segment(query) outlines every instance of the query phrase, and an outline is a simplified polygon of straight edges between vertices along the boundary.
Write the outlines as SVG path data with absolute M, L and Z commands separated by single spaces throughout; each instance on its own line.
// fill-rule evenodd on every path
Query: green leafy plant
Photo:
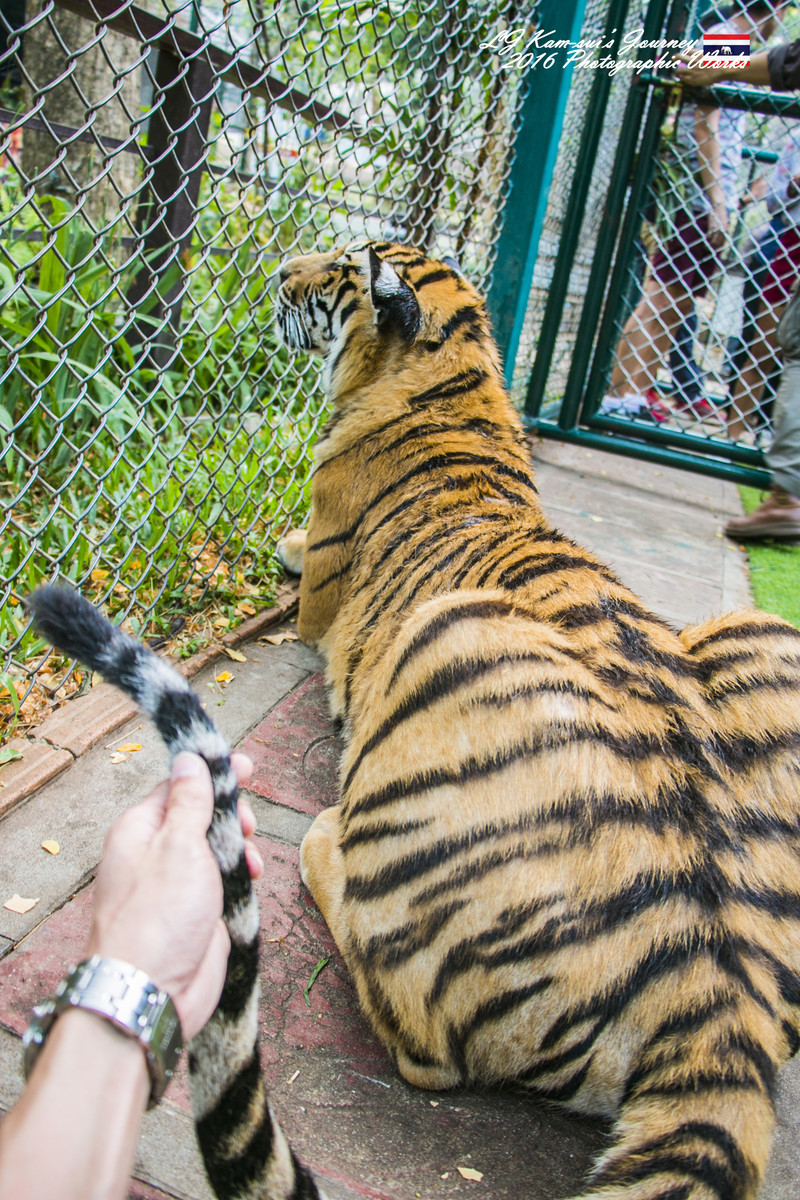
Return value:
M 800 545 L 771 539 L 743 542 L 749 560 L 751 589 L 756 606 L 763 611 L 774 613 L 800 628 Z M 756 488 L 739 487 L 745 512 L 750 514 L 759 504 L 764 496 Z

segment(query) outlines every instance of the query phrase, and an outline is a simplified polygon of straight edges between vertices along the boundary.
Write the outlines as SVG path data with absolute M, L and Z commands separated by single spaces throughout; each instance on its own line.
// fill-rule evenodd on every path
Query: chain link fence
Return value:
M 0 537 L 0 716 L 18 733 L 82 682 L 29 630 L 21 599 L 42 580 L 66 579 L 96 600 L 135 634 L 184 654 L 271 601 L 274 543 L 288 525 L 302 522 L 308 502 L 313 442 L 325 414 L 317 367 L 290 361 L 273 334 L 272 283 L 278 259 L 364 236 L 404 240 L 457 258 L 480 286 L 488 280 L 519 103 L 520 78 L 498 72 L 480 42 L 520 19 L 518 1 L 423 0 L 366 5 L 334 0 L 195 0 L 170 6 L 158 0 L 7 0 L 0 10 Z M 536 6 L 526 5 L 525 20 L 536 21 Z
M 597 72 L 579 69 L 575 73 L 569 94 L 535 267 L 511 388 L 512 395 L 518 404 L 523 403 L 553 281 L 559 270 L 559 253 L 576 166 L 576 151 L 590 114 L 592 88 Z M 559 400 L 563 394 L 572 358 L 590 270 L 600 238 L 604 198 L 609 186 L 620 129 L 631 84 L 631 72 L 620 72 L 612 82 L 603 131 L 593 163 L 589 194 L 565 297 L 547 383 L 546 403 Z M 580 38 L 590 43 L 600 38 L 611 7 L 610 0 L 588 0 Z M 629 6 L 619 31 L 623 36 L 642 26 L 646 4 L 635 3 Z
M 796 251 L 797 197 L 787 195 L 793 175 L 800 174 L 800 125 L 795 117 L 777 114 L 768 90 L 728 86 L 726 100 L 720 108 L 699 110 L 695 96 L 675 92 L 661 131 L 657 165 L 626 282 L 627 300 L 613 358 L 609 390 L 600 403 L 601 414 L 618 413 L 646 423 L 678 429 L 706 442 L 716 441 L 737 448 L 767 447 L 772 434 L 772 401 L 780 369 L 774 337 L 775 324 L 800 270 L 800 255 Z M 753 51 L 799 36 L 798 8 L 775 2 L 753 9 L 746 21 Z M 718 147 L 722 193 L 721 213 L 706 193 L 700 164 L 712 147 Z M 711 9 L 702 22 L 702 31 L 733 31 L 735 13 L 725 17 Z M 716 254 L 709 246 L 718 224 L 722 246 Z
M 579 79 L 570 94 L 562 140 L 513 385 L 514 394 L 543 432 L 616 447 L 644 456 L 645 443 L 665 460 L 718 473 L 729 463 L 728 477 L 760 482 L 773 431 L 772 404 L 781 370 L 774 329 L 800 271 L 800 105 L 794 97 L 732 83 L 714 89 L 715 96 L 678 88 L 656 67 L 622 74 L 612 81 L 591 171 L 577 179 L 575 145 L 584 135 L 596 80 Z M 751 53 L 800 37 L 800 6 L 775 0 L 742 0 L 726 5 L 699 0 L 664 1 L 652 33 L 679 39 L 737 33 L 749 40 Z M 621 37 L 646 26 L 657 8 L 657 0 L 627 6 Z M 585 35 L 599 33 L 615 0 L 588 0 Z M 717 156 L 719 195 L 702 176 L 703 161 Z M 567 212 L 576 195 L 580 201 L 580 234 L 572 240 Z M 553 305 L 553 281 L 568 276 L 563 304 Z

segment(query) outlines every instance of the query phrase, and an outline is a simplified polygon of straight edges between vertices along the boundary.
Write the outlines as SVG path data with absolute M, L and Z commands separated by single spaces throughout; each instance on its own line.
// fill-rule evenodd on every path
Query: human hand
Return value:
M 679 83 L 690 87 L 703 88 L 710 87 L 727 79 L 727 75 L 724 67 L 712 68 L 694 65 L 675 68 L 675 74 Z
M 707 229 L 708 242 L 712 249 L 719 250 L 724 244 L 729 225 L 728 215 L 724 204 L 714 204 L 708 214 Z
M 176 756 L 170 780 L 159 785 L 144 801 L 125 812 L 111 828 L 98 872 L 93 921 L 87 953 L 119 958 L 146 972 L 158 986 L 168 992 L 176 1006 L 185 1039 L 193 1037 L 212 1015 L 222 990 L 230 944 L 222 919 L 222 881 L 206 837 L 213 810 L 213 795 L 209 771 L 200 757 L 184 753 Z M 247 783 L 253 766 L 244 755 L 234 755 L 232 761 L 240 783 Z M 240 818 L 246 838 L 252 834 L 255 822 L 248 805 L 240 802 Z M 246 856 L 252 877 L 261 873 L 260 859 L 252 844 L 246 843 Z

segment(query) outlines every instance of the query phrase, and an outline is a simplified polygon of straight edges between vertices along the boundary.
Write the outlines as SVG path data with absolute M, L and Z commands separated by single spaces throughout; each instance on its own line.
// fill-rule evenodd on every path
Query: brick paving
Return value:
M 346 970 L 298 873 L 298 846 L 314 815 L 336 799 L 336 765 L 341 742 L 327 712 L 319 659 L 298 641 L 266 646 L 251 638 L 238 641 L 247 662 L 224 664 L 234 678 L 223 691 L 214 682 L 214 652 L 205 652 L 193 683 L 232 742 L 249 752 L 256 766 L 249 796 L 257 817 L 257 844 L 267 867 L 258 888 L 263 930 L 261 1015 L 264 1065 L 275 1107 L 300 1156 L 318 1173 L 331 1200 L 475 1197 L 484 1200 L 547 1200 L 576 1193 L 593 1157 L 605 1143 L 604 1126 L 537 1103 L 518 1091 L 426 1093 L 408 1087 L 398 1076 L 362 1017 Z M 90 719 L 90 705 L 71 715 L 71 704 L 47 722 L 26 749 L 28 790 L 20 791 L 18 769 L 0 829 L 0 902 L 16 891 L 40 901 L 24 918 L 0 909 L 0 1109 L 9 1107 L 19 1089 L 19 1038 L 33 1002 L 51 993 L 66 967 L 80 957 L 90 918 L 93 874 L 108 823 L 164 774 L 165 760 L 154 733 L 140 715 L 111 731 Z M 545 505 L 556 524 L 603 556 L 658 612 L 681 624 L 748 602 L 746 573 L 740 553 L 720 536 L 727 515 L 738 510 L 738 497 L 731 485 L 547 442 L 536 449 L 538 479 Z M 131 1200 L 206 1200 L 210 1196 L 194 1141 L 185 1075 L 180 1071 L 161 1106 L 145 1118 Z M 781 1125 L 763 1200 L 795 1200 L 800 1188 L 796 1149 L 800 1135 L 800 1071 L 785 1071 L 777 1105 Z M 134 735 L 144 748 L 120 765 L 111 763 L 111 746 Z M 59 755 L 57 779 L 35 772 L 49 752 Z M 55 859 L 39 849 L 42 840 L 54 835 L 63 846 Z M 481 1170 L 481 1182 L 462 1179 L 458 1166 Z M 328 959 L 309 990 L 312 972 Z

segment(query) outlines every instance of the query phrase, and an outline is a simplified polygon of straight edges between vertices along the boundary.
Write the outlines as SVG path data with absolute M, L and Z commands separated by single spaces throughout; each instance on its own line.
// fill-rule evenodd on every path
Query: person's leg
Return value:
M 775 435 L 771 446 L 765 456 L 773 477 L 773 485 L 796 497 L 800 497 L 800 362 L 791 362 L 784 365 L 775 403 Z
M 771 447 L 766 454 L 767 463 L 772 472 L 772 487 L 766 500 L 750 514 L 731 519 L 726 526 L 726 535 L 740 539 L 770 537 L 800 539 L 800 363 L 792 362 L 784 366 L 775 402 L 775 436 Z
M 654 383 L 658 367 L 666 358 L 677 331 L 693 307 L 692 297 L 681 284 L 664 285 L 658 278 L 651 276 L 645 288 L 645 294 L 626 323 L 617 351 L 611 379 L 611 392 L 616 395 L 631 393 L 642 395 Z
M 741 378 L 734 381 L 731 391 L 732 400 L 728 428 L 730 440 L 742 440 L 756 423 L 758 409 L 767 379 L 777 364 L 774 335 L 779 320 L 800 271 L 800 229 L 793 226 L 781 232 L 777 251 L 767 266 L 757 320 L 756 336 L 748 352 Z
M 727 428 L 728 438 L 733 441 L 741 441 L 746 439 L 753 427 L 753 416 L 757 411 L 766 381 L 776 362 L 775 331 L 785 304 L 776 307 L 762 303 L 758 313 L 755 340 L 748 348 L 744 368 L 739 378 L 734 381 L 730 413 Z
M 693 406 L 702 396 L 702 373 L 694 355 L 694 347 L 698 324 L 696 311 L 694 304 L 686 317 L 676 330 L 674 343 L 669 356 L 669 362 L 676 398 L 684 406 Z
M 707 216 L 687 210 L 678 213 L 670 239 L 659 245 L 652 258 L 651 273 L 643 298 L 626 324 L 617 352 L 615 365 L 611 380 L 611 391 L 616 397 L 625 392 L 643 395 L 654 383 L 658 367 L 666 358 L 681 327 L 694 309 L 695 297 L 704 291 L 716 266 L 716 256 L 707 239 Z

